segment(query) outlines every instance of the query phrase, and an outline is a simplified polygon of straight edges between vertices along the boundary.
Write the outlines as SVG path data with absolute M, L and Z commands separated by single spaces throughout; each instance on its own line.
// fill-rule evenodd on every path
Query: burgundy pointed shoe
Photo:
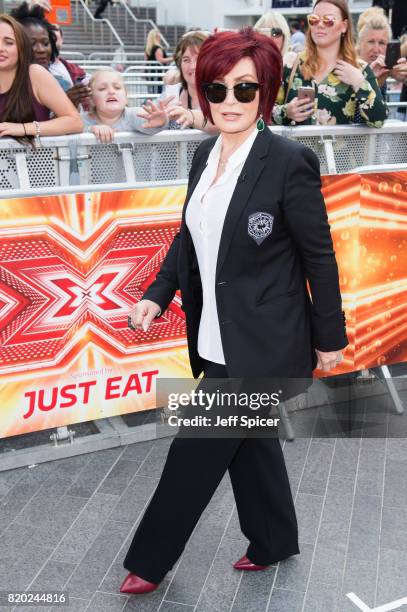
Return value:
M 148 593 L 156 590 L 159 585 L 145 580 L 138 576 L 130 572 L 123 582 L 120 588 L 120 592 L 125 593 L 133 594 L 137 594 Z
M 235 569 L 242 570 L 247 570 L 256 571 L 265 569 L 269 566 L 267 565 L 257 565 L 251 562 L 245 554 L 243 557 L 236 562 L 233 566 Z

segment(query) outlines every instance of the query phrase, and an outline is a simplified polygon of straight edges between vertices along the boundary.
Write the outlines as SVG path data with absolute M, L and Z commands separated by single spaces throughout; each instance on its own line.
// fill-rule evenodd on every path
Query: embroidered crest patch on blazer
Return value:
M 262 212 L 257 212 L 250 215 L 248 221 L 248 233 L 250 237 L 254 239 L 259 246 L 272 232 L 274 217 L 270 213 Z

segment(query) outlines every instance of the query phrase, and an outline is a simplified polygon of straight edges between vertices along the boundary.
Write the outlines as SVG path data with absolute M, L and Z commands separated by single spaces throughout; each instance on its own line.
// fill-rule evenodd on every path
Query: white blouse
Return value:
M 224 173 L 220 176 L 217 182 L 213 184 L 217 171 L 223 138 L 219 136 L 209 155 L 207 164 L 199 180 L 189 201 L 186 212 L 186 223 L 192 238 L 198 261 L 203 292 L 203 303 L 198 336 L 198 353 L 202 358 L 216 363 L 225 364 L 216 303 L 215 286 L 216 269 L 219 246 L 225 217 L 240 173 L 258 133 L 256 127 L 241 145 L 228 159 Z

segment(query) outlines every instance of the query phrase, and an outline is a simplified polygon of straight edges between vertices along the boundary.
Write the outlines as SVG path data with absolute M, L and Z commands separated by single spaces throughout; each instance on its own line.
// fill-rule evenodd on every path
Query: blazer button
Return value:
M 228 283 L 225 281 L 221 281 L 217 283 L 218 287 L 220 285 L 225 285 Z

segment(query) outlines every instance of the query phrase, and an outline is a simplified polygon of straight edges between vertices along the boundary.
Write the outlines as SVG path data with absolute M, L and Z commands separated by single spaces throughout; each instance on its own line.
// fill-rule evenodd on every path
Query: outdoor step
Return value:
M 73 23 L 63 27 L 64 37 L 64 46 L 66 50 L 90 49 L 94 50 L 110 48 L 116 49 L 118 44 L 107 23 L 101 21 L 105 25 L 93 24 L 81 4 L 71 2 Z M 102 16 L 109 20 L 123 42 L 126 49 L 140 51 L 144 50 L 147 35 L 152 26 L 148 21 L 134 22 L 123 6 L 119 5 L 109 5 Z M 179 38 L 185 31 L 184 26 L 169 26 L 157 25 L 170 45 L 167 54 L 171 54 L 176 45 Z M 132 13 L 139 19 L 156 21 L 156 9 L 152 7 L 144 7 L 129 7 Z M 7 12 L 20 4 L 18 0 L 6 1 Z M 96 2 L 88 4 L 89 11 L 93 14 L 96 9 Z

